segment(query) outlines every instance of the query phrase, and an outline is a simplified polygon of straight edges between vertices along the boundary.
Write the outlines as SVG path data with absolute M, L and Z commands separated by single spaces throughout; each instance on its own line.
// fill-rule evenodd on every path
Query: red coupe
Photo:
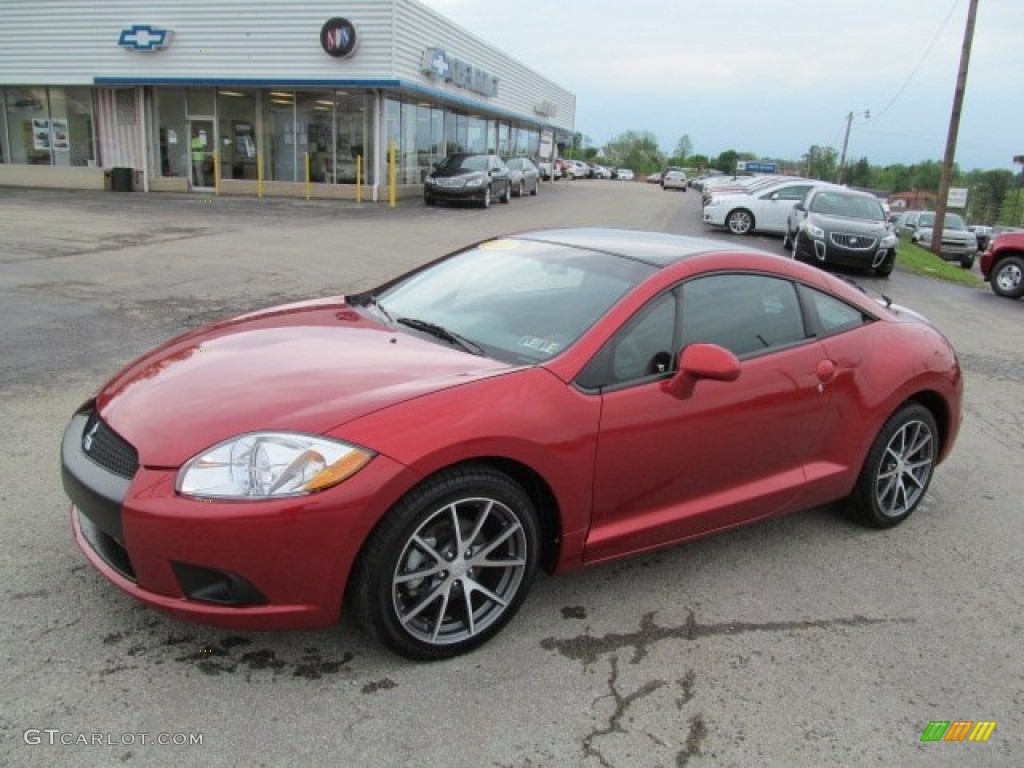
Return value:
M 174 339 L 129 365 L 75 413 L 63 437 L 62 466 L 76 540 L 94 566 L 135 599 L 185 619 L 240 629 L 318 627 L 338 621 L 342 606 L 387 647 L 412 659 L 439 659 L 476 647 L 496 634 L 520 608 L 538 566 L 556 573 L 670 545 L 749 522 L 841 499 L 869 526 L 891 527 L 908 517 L 926 493 L 934 468 L 951 451 L 961 420 L 962 379 L 956 355 L 945 337 L 917 313 L 872 298 L 839 278 L 777 256 L 709 240 L 621 230 L 544 230 L 489 240 L 441 258 L 369 292 L 278 307 L 223 321 Z

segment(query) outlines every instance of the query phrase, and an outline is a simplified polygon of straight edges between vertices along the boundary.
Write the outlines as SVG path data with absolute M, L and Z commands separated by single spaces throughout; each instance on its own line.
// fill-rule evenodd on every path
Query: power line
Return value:
M 875 120 L 881 118 L 892 106 L 896 102 L 906 89 L 934 47 L 942 33 L 948 24 L 957 6 L 960 4 L 961 0 L 954 0 L 950 9 L 935 35 L 918 61 L 904 82 L 895 94 L 880 112 L 876 113 Z

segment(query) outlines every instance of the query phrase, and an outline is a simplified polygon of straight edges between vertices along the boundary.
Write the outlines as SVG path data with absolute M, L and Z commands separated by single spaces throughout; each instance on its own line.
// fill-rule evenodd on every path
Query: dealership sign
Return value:
M 320 40 L 323 50 L 332 57 L 341 58 L 347 58 L 354 52 L 357 44 L 357 35 L 355 27 L 348 19 L 336 17 L 330 19 L 323 24 L 320 35 Z
M 947 207 L 961 209 L 966 208 L 967 202 L 967 196 L 968 192 L 967 188 L 948 188 Z
M 129 28 L 122 29 L 119 34 L 118 45 L 134 51 L 149 52 L 162 48 L 169 44 L 172 33 L 169 29 L 160 28 L 149 25 L 134 25 Z
M 422 71 L 431 78 L 444 81 L 486 97 L 493 97 L 497 95 L 498 85 L 498 78 L 475 66 L 449 54 L 439 47 L 431 47 L 424 52 L 422 60 Z

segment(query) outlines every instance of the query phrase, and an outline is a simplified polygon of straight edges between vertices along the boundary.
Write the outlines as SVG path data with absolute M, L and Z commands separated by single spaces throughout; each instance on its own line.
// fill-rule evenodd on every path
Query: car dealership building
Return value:
M 446 153 L 464 151 L 546 157 L 574 131 L 575 96 L 414 0 L 296 0 L 287 2 L 144 0 L 37 0 L 31 3 L 0 3 L 0 185 L 164 191 L 355 198 L 357 186 L 363 199 L 386 198 L 392 178 L 398 194 L 419 194 L 425 173 Z

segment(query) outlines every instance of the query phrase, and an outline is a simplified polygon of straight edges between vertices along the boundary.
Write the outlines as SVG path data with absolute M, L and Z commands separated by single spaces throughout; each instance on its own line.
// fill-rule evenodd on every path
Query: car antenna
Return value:
M 885 301 L 885 305 L 887 309 L 891 307 L 893 302 L 891 298 L 883 293 L 879 293 Z

